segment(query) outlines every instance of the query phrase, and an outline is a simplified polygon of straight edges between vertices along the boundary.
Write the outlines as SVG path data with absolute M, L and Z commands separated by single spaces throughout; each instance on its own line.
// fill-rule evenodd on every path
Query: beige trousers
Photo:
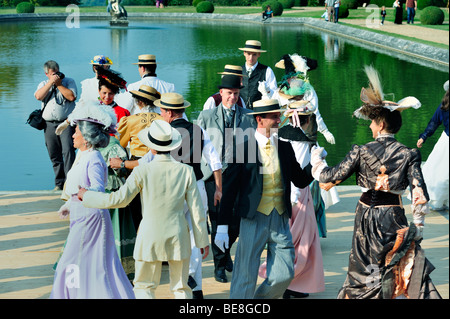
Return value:
M 162 261 L 152 262 L 139 261 L 135 260 L 135 267 L 134 291 L 136 299 L 156 299 L 155 291 L 160 282 L 162 266 Z M 189 258 L 181 261 L 168 261 L 169 265 L 170 289 L 174 293 L 175 299 L 192 299 L 192 293 L 191 288 L 187 285 L 189 273 Z

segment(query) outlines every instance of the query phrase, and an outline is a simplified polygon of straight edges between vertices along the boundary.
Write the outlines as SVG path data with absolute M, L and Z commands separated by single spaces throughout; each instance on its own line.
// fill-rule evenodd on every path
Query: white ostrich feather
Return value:
M 89 119 L 93 121 L 101 124 L 108 128 L 117 124 L 117 118 L 113 109 L 113 108 L 107 105 L 101 105 L 95 101 L 84 101 L 77 104 L 73 112 L 68 117 L 69 122 L 73 125 L 79 120 L 85 120 Z

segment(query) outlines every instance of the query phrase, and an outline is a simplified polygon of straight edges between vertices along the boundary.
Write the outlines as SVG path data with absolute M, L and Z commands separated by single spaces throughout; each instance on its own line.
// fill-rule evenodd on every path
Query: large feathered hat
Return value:
M 421 107 L 421 103 L 417 98 L 410 96 L 404 98 L 397 102 L 385 100 L 380 78 L 376 69 L 372 66 L 365 66 L 364 69 L 369 81 L 369 87 L 365 88 L 363 87 L 360 94 L 360 98 L 363 103 L 363 105 L 354 112 L 354 116 L 361 119 L 370 120 L 370 115 L 376 107 L 383 107 L 392 111 L 396 110 L 400 112 L 411 107 L 417 109 Z
M 110 69 L 107 70 L 103 68 L 99 68 L 97 71 L 97 76 L 99 80 L 102 79 L 111 84 L 118 87 L 120 89 L 125 89 L 126 91 L 126 85 L 127 83 L 123 78 L 120 73 Z
M 285 74 L 279 84 L 279 93 L 281 97 L 289 99 L 293 98 L 295 96 L 303 95 L 312 89 L 307 76 L 307 71 L 317 69 L 317 61 L 312 59 L 294 54 L 291 55 L 285 54 L 280 61 L 275 64 L 275 67 L 280 68 L 285 70 Z
M 100 124 L 107 133 L 112 134 L 118 133 L 116 130 L 117 118 L 113 109 L 113 108 L 107 105 L 102 105 L 95 101 L 83 101 L 76 104 L 74 111 L 68 116 L 68 120 L 71 125 L 76 125 L 78 121 L 87 121 L 95 123 Z

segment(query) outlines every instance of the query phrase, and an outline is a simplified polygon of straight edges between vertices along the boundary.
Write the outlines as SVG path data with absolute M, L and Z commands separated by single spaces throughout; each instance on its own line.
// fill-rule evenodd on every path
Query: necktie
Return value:
M 250 69 L 247 70 L 248 76 L 250 78 L 252 71 L 251 67 Z
M 269 139 L 266 144 L 264 148 L 265 151 L 268 156 L 270 156 L 272 151 L 272 147 L 270 141 L 270 139 Z
M 234 110 L 228 108 L 224 108 L 225 121 L 226 127 L 230 128 L 231 126 L 232 128 L 233 124 Z

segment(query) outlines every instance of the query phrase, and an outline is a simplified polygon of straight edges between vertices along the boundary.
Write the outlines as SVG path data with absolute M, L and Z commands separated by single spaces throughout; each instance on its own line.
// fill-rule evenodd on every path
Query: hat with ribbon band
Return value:
M 251 115 L 255 115 L 269 113 L 273 113 L 285 111 L 285 109 L 280 108 L 280 106 L 278 100 L 274 99 L 262 99 L 264 100 L 260 100 L 253 102 L 253 112 L 247 114 Z
M 150 126 L 142 130 L 138 133 L 138 137 L 141 142 L 145 144 L 149 148 L 158 151 L 164 152 L 173 150 L 177 148 L 181 145 L 182 141 L 182 137 L 178 130 L 174 128 L 167 122 L 163 120 L 154 120 Z
M 143 54 L 145 55 L 139 55 L 138 58 L 138 62 L 136 63 L 131 63 L 134 64 L 140 65 L 143 64 L 157 64 L 155 55 L 147 54 Z
M 154 105 L 165 109 L 183 109 L 188 107 L 191 105 L 188 101 L 184 100 L 184 97 L 180 94 L 172 92 L 168 92 L 170 93 L 164 93 L 161 95 L 161 99 L 154 101 Z

